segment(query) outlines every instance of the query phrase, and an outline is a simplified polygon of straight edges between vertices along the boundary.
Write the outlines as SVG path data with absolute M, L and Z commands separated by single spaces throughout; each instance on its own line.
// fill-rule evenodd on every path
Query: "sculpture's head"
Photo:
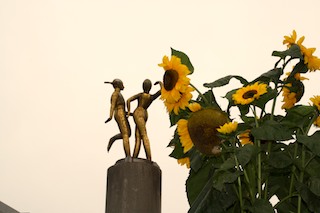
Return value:
M 151 91 L 152 84 L 150 80 L 149 79 L 145 79 L 143 83 L 143 90 L 145 93 L 149 93 L 150 89 Z
M 105 82 L 103 83 L 108 83 L 112 84 L 114 88 L 120 88 L 118 89 L 123 90 L 124 89 L 123 82 L 119 79 L 115 79 L 111 82 Z

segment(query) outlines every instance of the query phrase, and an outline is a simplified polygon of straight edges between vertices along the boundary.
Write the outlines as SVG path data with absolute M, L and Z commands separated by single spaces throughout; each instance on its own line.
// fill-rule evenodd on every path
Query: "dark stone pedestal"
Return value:
M 159 167 L 156 163 L 144 159 L 134 158 L 125 158 L 116 162 L 116 164 L 108 169 L 107 182 L 106 213 L 161 213 L 161 171 Z

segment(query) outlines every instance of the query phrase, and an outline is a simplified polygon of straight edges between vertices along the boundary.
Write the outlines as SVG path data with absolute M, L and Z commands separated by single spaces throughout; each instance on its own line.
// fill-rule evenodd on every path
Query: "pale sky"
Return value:
M 109 153 L 106 151 L 108 140 L 119 131 L 115 121 L 104 124 L 109 115 L 110 97 L 113 91 L 113 87 L 102 82 L 119 78 L 123 80 L 125 88 L 122 94 L 126 99 L 133 95 L 142 91 L 142 81 L 147 78 L 154 82 L 162 79 L 163 71 L 158 65 L 164 55 L 171 55 L 170 47 L 187 53 L 196 70 L 190 77 L 191 82 L 204 92 L 207 90 L 201 84 L 211 82 L 226 75 L 241 75 L 250 80 L 273 68 L 276 58 L 270 56 L 273 50 L 285 50 L 282 44 L 283 36 L 291 34 L 294 28 L 299 36 L 306 35 L 305 46 L 318 48 L 315 55 L 320 56 L 320 40 L 319 15 L 320 1 L 281 1 L 275 0 L 263 1 L 191 1 L 187 0 L 175 1 L 164 0 L 160 1 L 142 0 L 131 1 L 75 0 L 0 0 L 0 200 L 19 211 L 34 213 L 101 213 L 105 211 L 106 184 L 107 169 L 124 156 L 122 142 L 116 142 Z M 153 159 L 162 169 L 162 213 L 185 213 L 189 209 L 185 191 L 185 182 L 189 171 L 184 167 L 179 166 L 175 159 L 168 157 L 173 149 L 167 147 L 175 128 L 169 128 L 169 119 L 163 104 L 160 100 L 156 100 L 149 108 L 148 133 L 150 139 Z M 320 71 L 306 75 L 311 79 L 306 84 L 306 94 L 301 103 L 308 103 L 308 98 L 314 95 L 320 95 L 318 83 Z M 239 86 L 235 80 L 234 86 L 215 90 L 219 102 L 225 108 L 226 100 L 219 98 L 231 89 Z M 154 86 L 150 93 L 155 93 L 159 88 Z M 134 143 L 134 133 L 130 139 L 132 147 Z M 142 148 L 140 157 L 146 157 Z M 133 119 L 129 119 L 134 130 Z

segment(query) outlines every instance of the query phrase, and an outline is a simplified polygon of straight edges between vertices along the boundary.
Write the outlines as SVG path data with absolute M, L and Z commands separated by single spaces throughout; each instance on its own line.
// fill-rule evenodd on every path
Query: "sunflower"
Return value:
M 286 44 L 289 49 L 293 44 L 296 44 L 300 47 L 301 51 L 304 47 L 305 48 L 302 44 L 303 40 L 304 42 L 305 37 L 303 36 L 299 38 L 297 42 L 296 43 L 297 35 L 297 34 L 295 30 L 294 29 L 291 36 L 284 36 L 283 44 Z
M 312 54 L 315 52 L 316 48 L 307 48 L 303 45 L 302 44 L 305 38 L 304 36 L 300 37 L 296 43 L 297 35 L 295 30 L 293 30 L 293 32 L 291 36 L 284 36 L 284 39 L 283 44 L 287 44 L 287 47 L 290 48 L 293 44 L 297 44 L 299 47 L 303 56 L 304 56 L 304 62 L 307 66 L 310 71 L 320 70 L 320 58 L 317 57 Z
M 254 140 L 250 130 L 247 130 L 242 133 L 238 135 L 238 138 L 240 142 L 243 146 L 247 144 L 253 144 L 253 142 Z
M 184 149 L 184 153 L 188 152 L 193 146 L 197 149 L 202 153 L 208 155 L 212 155 L 220 153 L 220 146 L 221 140 L 218 136 L 217 128 L 222 125 L 228 122 L 228 118 L 226 114 L 220 110 L 209 108 L 205 109 L 201 109 L 197 111 L 192 113 L 188 120 L 184 119 L 180 119 L 177 124 L 178 126 L 177 128 L 181 143 Z
M 180 109 L 184 109 L 183 110 L 189 105 L 189 101 L 191 100 L 192 96 L 191 92 L 195 90 L 194 89 L 190 87 L 188 87 L 185 92 L 186 93 L 182 93 L 180 99 L 176 102 L 169 102 L 168 100 L 164 100 L 164 103 L 169 113 L 173 111 L 176 114 L 178 114 Z
M 288 48 L 293 44 L 295 44 L 297 36 L 296 32 L 294 29 L 291 36 L 284 36 L 283 44 L 287 44 Z
M 217 131 L 223 134 L 229 134 L 233 132 L 237 129 L 238 125 L 238 123 L 236 122 L 230 122 L 226 123 L 218 128 L 217 127 Z
M 163 61 L 159 66 L 164 68 L 165 72 L 164 76 L 163 77 L 163 87 L 161 93 L 161 98 L 168 101 L 169 102 L 177 102 L 181 97 L 181 93 L 184 93 L 190 83 L 190 79 L 186 76 L 191 73 L 190 72 L 187 66 L 181 63 L 181 59 L 173 55 L 170 60 L 167 56 L 164 56 L 162 61 Z
M 312 71 L 319 70 L 320 68 L 320 59 L 316 56 L 313 55 L 314 51 L 315 53 L 316 48 L 307 48 L 309 49 L 304 48 L 303 50 L 304 58 L 304 63 L 307 64 L 309 70 Z
M 288 88 L 292 87 L 292 85 L 293 84 L 289 83 L 285 85 L 286 86 L 282 88 L 283 94 L 282 92 L 283 100 L 284 103 L 281 108 L 284 109 L 289 109 L 293 107 L 297 101 L 296 95 L 298 95 L 294 92 L 290 92 L 292 91 Z
M 320 96 L 318 95 L 316 96 L 315 96 L 309 99 L 312 101 L 312 102 L 314 106 L 316 106 L 319 111 L 320 111 Z
M 243 87 L 239 89 L 232 95 L 232 99 L 234 100 L 235 104 L 239 104 L 244 105 L 249 104 L 255 100 L 260 98 L 260 96 L 266 93 L 267 93 L 267 85 L 263 83 L 259 84 L 259 82 L 254 83 L 254 84 Z
M 186 165 L 186 166 L 189 170 L 190 166 L 190 158 L 188 157 L 184 157 L 186 158 L 182 158 L 177 160 L 178 162 L 178 164 L 182 165 L 180 166 Z
M 287 82 L 282 89 L 283 103 L 284 101 L 284 103 L 281 108 L 284 109 L 289 109 L 293 107 L 302 97 L 304 92 L 304 86 L 302 82 L 304 80 L 309 80 L 309 79 L 302 76 L 301 75 L 300 73 L 296 73 L 294 76 L 294 78 L 288 78 L 290 79 L 285 78 L 284 81 Z M 287 75 L 290 76 L 290 72 L 287 73 Z
M 167 56 L 164 56 L 162 62 L 159 66 L 164 68 L 165 72 L 163 78 L 163 82 L 161 90 L 161 98 L 164 102 L 169 112 L 173 110 L 175 114 L 178 114 L 179 109 L 185 109 L 192 97 L 192 93 L 193 89 L 190 85 L 190 80 L 187 76 L 190 72 L 187 66 L 181 63 L 181 59 L 176 56 L 172 55 L 170 61 Z

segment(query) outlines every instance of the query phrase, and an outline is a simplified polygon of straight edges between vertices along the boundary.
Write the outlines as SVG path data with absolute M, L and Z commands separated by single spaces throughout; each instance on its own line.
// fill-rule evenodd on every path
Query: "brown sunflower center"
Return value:
M 248 91 L 241 96 L 245 99 L 253 98 L 256 93 L 257 95 L 257 91 L 255 90 L 250 90 Z
M 164 87 L 167 91 L 171 91 L 175 86 L 179 78 L 179 75 L 177 71 L 173 70 L 166 70 L 164 75 L 163 80 Z
M 218 137 L 216 129 L 220 126 L 224 124 L 228 121 L 226 114 L 219 110 L 213 109 L 203 109 L 192 114 L 192 115 L 188 120 L 188 131 L 191 139 L 197 149 L 201 152 L 207 155 L 212 155 L 214 147 L 219 146 L 222 140 Z

